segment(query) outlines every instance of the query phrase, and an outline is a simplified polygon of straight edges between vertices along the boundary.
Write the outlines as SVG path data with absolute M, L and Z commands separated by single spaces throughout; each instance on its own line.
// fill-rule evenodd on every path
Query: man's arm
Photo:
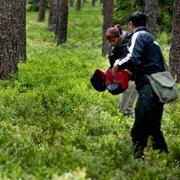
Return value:
M 141 63 L 140 61 L 143 53 L 145 44 L 144 40 L 142 36 L 143 34 L 141 32 L 137 32 L 133 34 L 131 41 L 131 45 L 129 46 L 128 51 L 129 51 L 125 58 L 119 59 L 116 60 L 113 67 L 112 72 L 114 74 L 116 74 L 119 70 L 124 69 L 129 69 L 127 68 L 136 66 Z

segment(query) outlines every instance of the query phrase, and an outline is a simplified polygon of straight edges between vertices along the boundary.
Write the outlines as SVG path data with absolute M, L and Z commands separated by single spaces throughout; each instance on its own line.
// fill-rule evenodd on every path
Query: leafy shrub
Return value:
M 39 0 L 27 0 L 27 10 L 30 11 L 38 11 L 39 9 Z M 49 0 L 46 0 L 46 6 L 48 9 L 49 5 Z
M 121 23 L 119 24 L 125 25 L 127 24 L 127 20 L 130 15 L 135 11 L 143 11 L 143 5 L 144 7 L 143 1 L 139 0 L 133 1 L 132 2 L 128 0 L 117 0 L 119 1 L 115 1 L 114 10 L 113 20 L 114 24 Z M 165 31 L 166 33 L 170 33 L 171 31 L 171 27 L 173 11 L 173 5 L 174 1 L 172 0 L 168 0 L 166 1 L 159 1 L 158 8 L 157 17 L 158 31 L 161 32 Z
M 38 11 L 39 8 L 38 5 L 39 0 L 28 0 L 27 3 L 27 10 L 32 11 Z
M 108 67 L 108 59 L 101 56 L 101 30 L 102 20 L 101 7 L 86 4 L 81 11 L 77 13 L 75 9 L 71 9 L 69 13 L 68 40 L 66 44 L 58 47 L 54 44 L 54 37 L 53 33 L 48 31 L 46 23 L 40 23 L 36 22 L 37 12 L 27 12 L 27 45 L 28 59 L 26 63 L 19 63 L 19 74 L 17 78 L 5 81 L 0 81 L 0 148 L 0 179 L 68 179 L 133 179 L 161 179 L 174 180 L 179 179 L 180 145 L 179 129 L 180 117 L 179 111 L 180 105 L 179 101 L 173 104 L 165 105 L 165 109 L 163 117 L 162 126 L 169 148 L 169 154 L 160 154 L 148 147 L 147 155 L 144 161 L 134 158 L 132 154 L 132 146 L 130 132 L 133 122 L 131 117 L 124 117 L 118 110 L 118 106 L 119 96 L 113 96 L 107 92 L 100 93 L 95 91 L 92 87 L 89 80 L 96 67 L 104 69 Z M 169 49 L 169 44 L 160 37 L 160 43 L 163 42 L 165 49 Z
M 126 25 L 127 24 L 127 20 L 130 15 L 135 11 L 140 10 L 138 11 L 142 11 L 142 2 L 141 0 L 137 0 L 132 2 L 128 0 L 117 0 L 119 1 L 115 1 L 113 16 L 113 20 L 114 24 L 118 24 L 119 23 L 123 25 Z
M 172 0 L 166 0 L 159 8 L 158 14 L 157 21 L 159 28 L 159 32 L 163 32 L 164 31 L 168 33 L 171 33 L 172 29 L 173 11 L 173 7 L 174 1 Z

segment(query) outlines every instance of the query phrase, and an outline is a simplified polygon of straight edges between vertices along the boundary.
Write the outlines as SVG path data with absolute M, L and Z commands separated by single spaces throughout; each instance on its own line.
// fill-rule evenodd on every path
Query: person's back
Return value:
M 147 146 L 147 141 L 150 134 L 153 142 L 153 148 L 162 151 L 166 152 L 168 151 L 166 143 L 163 134 L 161 130 L 161 122 L 164 104 L 160 102 L 158 97 L 154 92 L 146 75 L 147 74 L 151 74 L 157 72 L 161 72 L 165 70 L 164 64 L 164 60 L 160 48 L 154 40 L 149 32 L 146 27 L 147 20 L 145 14 L 140 12 L 135 12 L 128 19 L 130 31 L 133 33 L 130 43 L 129 48 L 129 53 L 124 58 L 116 60 L 113 67 L 113 73 L 116 74 L 116 72 L 122 69 L 129 68 L 132 73 L 133 78 L 135 82 L 138 93 L 138 97 L 135 109 L 135 119 L 131 133 L 132 139 L 134 146 L 134 153 L 136 157 L 142 157 L 144 148 Z
M 143 55 L 141 58 L 142 64 L 142 68 L 143 68 L 145 73 L 148 74 L 152 74 L 152 73 L 164 71 L 164 63 L 163 56 L 161 52 L 160 48 L 156 41 L 155 41 L 150 33 L 146 27 L 138 27 L 135 32 L 136 36 L 140 36 L 138 38 L 139 41 L 144 41 L 145 44 L 144 47 L 137 47 L 139 48 L 143 48 Z M 141 43 L 136 44 L 140 46 L 141 46 Z
M 129 56 L 131 56 L 131 60 L 128 61 L 128 66 L 131 66 L 130 70 L 133 74 L 133 78 L 136 83 L 137 89 L 139 89 L 145 84 L 149 84 L 149 82 L 146 76 L 146 74 L 152 74 L 152 73 L 164 71 L 164 60 L 159 46 L 156 41 L 154 41 L 153 37 L 145 26 L 141 26 L 137 28 L 136 29 L 132 38 L 131 43 L 129 46 L 129 52 L 130 50 Z

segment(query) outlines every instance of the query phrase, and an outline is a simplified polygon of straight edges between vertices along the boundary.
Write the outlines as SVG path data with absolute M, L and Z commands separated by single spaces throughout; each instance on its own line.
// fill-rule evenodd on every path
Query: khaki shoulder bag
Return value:
M 166 71 L 162 72 L 154 73 L 150 75 L 146 75 L 148 78 L 153 89 L 155 93 L 159 98 L 159 99 L 162 103 L 166 103 L 174 101 L 178 98 L 178 93 L 175 81 L 174 80 L 169 71 Z

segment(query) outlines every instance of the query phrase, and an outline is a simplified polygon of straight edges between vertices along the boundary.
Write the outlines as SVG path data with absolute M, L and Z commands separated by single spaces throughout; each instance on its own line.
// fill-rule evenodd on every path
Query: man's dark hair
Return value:
M 130 20 L 133 24 L 133 25 L 137 27 L 142 26 L 146 26 L 147 20 L 147 18 L 145 14 L 141 12 L 137 12 L 139 11 L 135 12 L 128 18 L 128 22 L 130 22 Z

